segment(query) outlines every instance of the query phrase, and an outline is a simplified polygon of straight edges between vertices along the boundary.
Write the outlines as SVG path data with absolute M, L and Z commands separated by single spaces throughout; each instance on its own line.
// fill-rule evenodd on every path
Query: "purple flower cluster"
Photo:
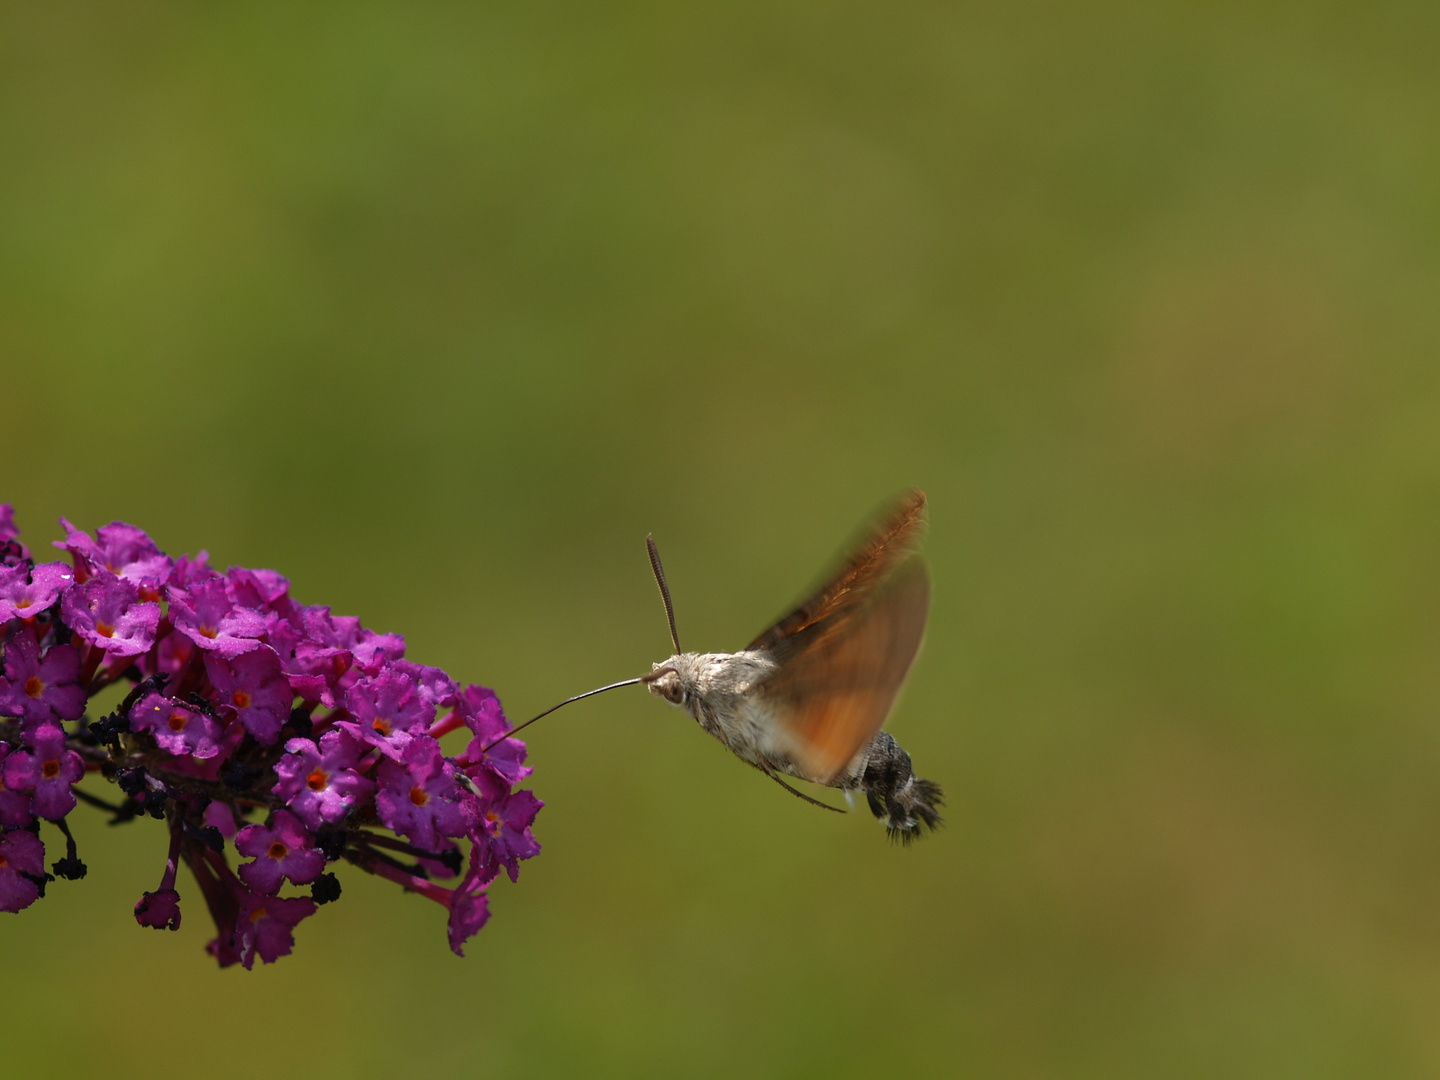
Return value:
M 80 799 L 109 811 L 113 822 L 148 816 L 167 822 L 170 840 L 163 879 L 134 908 L 140 925 L 177 930 L 181 920 L 178 867 L 188 866 L 218 928 L 207 949 L 223 965 L 271 962 L 292 950 L 294 926 L 341 892 L 329 864 L 341 859 L 437 901 L 448 910 L 448 940 L 455 953 L 488 919 L 487 887 L 503 867 L 514 881 L 520 861 L 539 852 L 529 827 L 543 803 L 518 785 L 531 771 L 494 692 L 479 686 L 460 687 L 444 671 L 405 660 L 403 638 L 362 628 L 359 620 L 293 601 L 287 580 L 272 570 L 211 570 L 206 557 L 170 559 L 140 529 L 116 521 L 88 535 L 61 518 L 69 561 L 37 563 L 19 539 L 10 505 L 3 504 L 0 518 L 0 910 L 16 913 L 43 896 L 48 881 L 85 875 L 66 817 Z M 131 688 L 113 714 L 89 717 L 86 703 L 104 688 L 123 681 Z M 73 785 L 90 771 L 116 783 L 124 797 L 113 804 Z M 67 852 L 45 872 L 41 820 L 58 828 Z M 446 757 L 438 739 L 464 727 L 472 736 L 462 754 Z M 244 862 L 231 869 L 226 842 Z M 287 885 L 307 893 L 281 896 Z

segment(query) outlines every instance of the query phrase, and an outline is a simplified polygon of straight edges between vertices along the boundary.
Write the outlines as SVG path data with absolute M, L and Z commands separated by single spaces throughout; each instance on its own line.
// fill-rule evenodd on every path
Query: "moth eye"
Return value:
M 682 704 L 686 696 L 683 688 L 677 683 L 666 684 L 663 691 L 666 698 L 672 703 L 677 705 Z

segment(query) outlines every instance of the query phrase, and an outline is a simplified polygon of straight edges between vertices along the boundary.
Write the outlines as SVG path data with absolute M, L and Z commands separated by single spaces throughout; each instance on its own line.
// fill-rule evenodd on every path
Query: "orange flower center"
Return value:
M 419 786 L 414 786 L 410 791 L 409 796 L 412 803 L 417 806 L 422 807 L 428 803 L 429 797 L 427 792 Z
M 38 699 L 45 689 L 45 685 L 37 676 L 33 676 L 28 679 L 24 685 L 25 694 L 33 699 Z
M 177 710 L 172 712 L 168 720 L 167 725 L 172 732 L 180 733 L 184 730 L 188 722 L 189 716 L 181 711 Z
M 9 863 L 7 858 L 2 854 L 0 854 L 0 869 L 8 868 Z
M 242 690 L 235 690 L 232 695 L 232 699 L 234 706 L 238 709 L 245 709 L 250 705 L 251 699 L 250 695 L 246 692 Z
M 327 788 L 329 776 L 324 770 L 317 768 L 307 777 L 307 787 L 313 791 L 322 791 Z
M 208 639 L 215 639 L 218 635 L 218 629 L 211 626 L 202 624 L 199 629 L 199 632 Z
M 101 636 L 107 638 L 113 637 L 114 633 L 114 627 L 102 620 L 97 620 L 96 625 L 96 632 Z
M 257 923 L 267 916 L 266 910 L 262 907 L 258 907 L 250 914 L 249 918 L 253 923 Z
M 270 858 L 277 860 L 284 859 L 288 853 L 288 848 L 283 842 L 275 841 L 270 846 L 267 853 Z
M 372 722 L 372 728 L 377 732 L 383 736 L 388 736 L 392 730 L 392 726 L 389 720 L 381 717 L 376 717 Z
M 56 759 L 43 761 L 41 769 L 42 775 L 45 779 L 52 779 L 59 775 L 60 769 L 60 761 Z
M 14 606 L 18 609 L 28 608 L 33 603 L 33 599 L 27 596 L 16 602 Z

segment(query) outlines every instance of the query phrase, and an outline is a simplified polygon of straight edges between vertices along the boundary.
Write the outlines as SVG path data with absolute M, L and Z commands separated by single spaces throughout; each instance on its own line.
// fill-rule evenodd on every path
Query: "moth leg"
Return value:
M 800 799 L 819 807 L 835 812 L 843 814 L 847 811 L 843 808 L 836 807 L 807 795 L 791 786 L 771 770 L 757 766 L 768 776 L 783 788 Z

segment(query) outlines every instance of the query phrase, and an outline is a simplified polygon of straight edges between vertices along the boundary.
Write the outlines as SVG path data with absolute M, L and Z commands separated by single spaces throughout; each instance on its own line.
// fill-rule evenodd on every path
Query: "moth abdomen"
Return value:
M 915 776 L 909 754 L 883 729 L 875 735 L 867 749 L 865 766 L 855 784 L 865 792 L 868 805 L 875 817 L 884 823 L 891 840 L 908 844 L 921 834 L 923 828 L 936 829 L 943 821 L 937 809 L 943 805 L 943 793 L 938 784 Z

